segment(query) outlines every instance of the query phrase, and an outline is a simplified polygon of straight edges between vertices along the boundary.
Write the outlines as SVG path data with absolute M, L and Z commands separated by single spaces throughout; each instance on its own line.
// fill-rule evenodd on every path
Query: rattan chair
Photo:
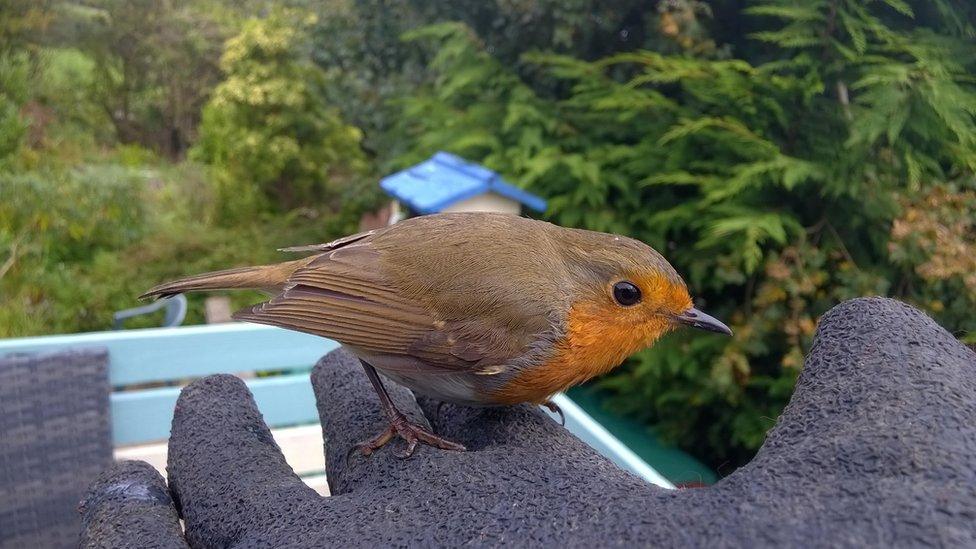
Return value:
M 90 480 L 113 461 L 109 411 L 108 353 L 103 349 L 80 349 L 51 353 L 16 355 L 0 358 L 0 547 L 77 547 L 81 524 L 76 508 Z

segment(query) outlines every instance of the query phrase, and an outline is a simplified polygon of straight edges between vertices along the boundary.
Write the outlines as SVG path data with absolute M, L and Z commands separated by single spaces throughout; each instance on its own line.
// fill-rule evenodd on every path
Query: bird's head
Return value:
M 661 336 L 672 329 L 685 326 L 728 335 L 732 334 L 731 330 L 719 320 L 695 308 L 685 283 L 664 257 L 648 245 L 627 237 L 587 231 L 572 231 L 565 246 L 567 262 L 576 287 L 568 318 L 569 339 L 582 346 L 589 346 L 595 352 L 608 355 L 605 360 L 617 364 L 630 354 L 650 345 Z

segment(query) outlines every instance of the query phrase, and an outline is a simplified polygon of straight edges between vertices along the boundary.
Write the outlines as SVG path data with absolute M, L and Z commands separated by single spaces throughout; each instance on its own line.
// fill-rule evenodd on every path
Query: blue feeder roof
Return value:
M 506 182 L 495 172 L 476 164 L 468 162 L 457 156 L 446 152 L 438 152 L 428 160 L 409 168 L 383 178 L 380 183 L 382 189 L 417 212 L 423 214 L 435 213 L 456 202 L 490 192 L 512 199 L 528 207 L 541 212 L 546 210 L 546 201 L 542 198 L 527 192 Z

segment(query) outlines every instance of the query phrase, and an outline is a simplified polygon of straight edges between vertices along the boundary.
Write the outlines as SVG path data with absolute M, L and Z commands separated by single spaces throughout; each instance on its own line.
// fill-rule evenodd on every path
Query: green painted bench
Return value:
M 164 472 L 166 442 L 174 408 L 181 386 L 195 378 L 216 373 L 237 374 L 244 378 L 286 458 L 296 471 L 320 492 L 326 493 L 321 432 L 309 375 L 314 362 L 339 345 L 330 340 L 277 328 L 244 323 L 130 330 L 0 340 L 0 354 L 50 351 L 68 348 L 101 347 L 108 349 L 110 364 L 112 434 L 117 458 L 145 459 Z M 672 487 L 670 483 L 563 394 L 553 399 L 564 411 L 567 429 L 621 466 L 658 485 Z

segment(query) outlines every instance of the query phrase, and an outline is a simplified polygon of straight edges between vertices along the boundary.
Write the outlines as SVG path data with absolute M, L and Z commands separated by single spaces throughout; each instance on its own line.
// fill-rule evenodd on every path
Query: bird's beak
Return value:
M 676 322 L 690 327 L 712 332 L 724 334 L 729 336 L 733 335 L 732 330 L 725 324 L 719 320 L 693 307 L 674 317 Z

